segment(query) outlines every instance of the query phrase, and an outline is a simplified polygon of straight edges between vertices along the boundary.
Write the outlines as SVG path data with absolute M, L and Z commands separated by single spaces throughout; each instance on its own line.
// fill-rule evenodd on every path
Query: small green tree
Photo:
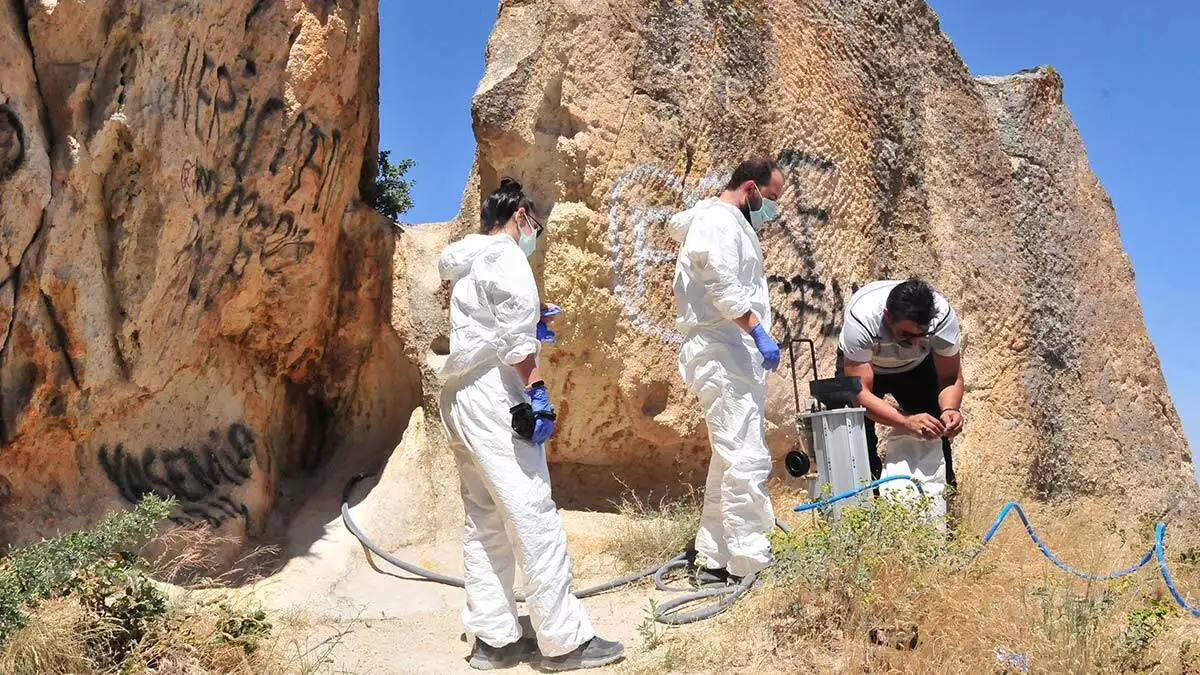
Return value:
M 389 161 L 390 151 L 383 150 L 379 152 L 378 169 L 372 201 L 372 205 L 376 210 L 394 220 L 412 208 L 413 204 L 410 191 L 414 183 L 413 179 L 406 179 L 404 174 L 416 164 L 413 159 L 404 159 L 394 164 Z

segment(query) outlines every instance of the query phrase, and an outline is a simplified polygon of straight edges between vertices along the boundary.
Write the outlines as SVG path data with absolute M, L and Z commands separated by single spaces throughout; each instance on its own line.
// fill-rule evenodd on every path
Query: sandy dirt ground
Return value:
M 304 553 L 292 557 L 282 571 L 260 582 L 253 590 L 265 607 L 278 615 L 294 617 L 303 627 L 293 639 L 299 651 L 323 656 L 334 673 L 474 673 L 465 662 L 470 649 L 464 638 L 459 617 L 464 601 L 463 590 L 416 579 L 365 552 L 337 517 L 322 523 L 320 535 L 312 542 L 314 523 L 304 521 L 309 516 L 301 511 L 296 528 L 306 530 Z M 614 577 L 612 559 L 604 553 L 608 533 L 619 531 L 623 518 L 614 514 L 562 511 L 572 553 L 577 589 Z M 669 594 L 656 591 L 648 582 L 630 588 L 583 600 L 599 635 L 623 642 L 631 653 L 644 648 L 637 628 L 647 616 L 650 598 L 665 599 Z M 461 549 L 452 536 L 443 536 L 440 543 L 387 550 L 406 561 L 456 576 L 461 574 Z M 387 523 L 358 523 L 373 539 L 388 540 Z M 371 512 L 365 503 L 352 508 L 352 515 Z M 532 667 L 523 666 L 505 672 L 537 672 Z M 458 532 L 458 523 L 447 524 L 447 535 Z M 329 514 L 327 506 L 312 508 L 312 513 Z M 332 498 L 333 494 L 316 496 L 317 505 Z M 628 672 L 628 664 L 615 670 Z

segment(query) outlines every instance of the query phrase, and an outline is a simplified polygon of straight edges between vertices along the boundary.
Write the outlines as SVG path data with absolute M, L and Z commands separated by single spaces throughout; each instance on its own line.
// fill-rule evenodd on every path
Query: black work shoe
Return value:
M 523 637 L 514 642 L 499 648 L 491 646 L 481 640 L 476 639 L 468 663 L 472 668 L 479 670 L 489 670 L 509 668 L 524 662 L 533 661 L 538 654 L 536 639 Z
M 554 657 L 547 657 L 543 656 L 538 665 L 541 669 L 549 671 L 563 671 L 599 667 L 613 663 L 624 657 L 624 646 L 618 642 L 608 641 L 598 637 L 594 637 L 568 654 Z
M 724 586 L 729 585 L 731 577 L 725 568 L 712 568 L 698 567 L 695 572 L 694 579 L 696 587 L 701 589 L 711 587 Z

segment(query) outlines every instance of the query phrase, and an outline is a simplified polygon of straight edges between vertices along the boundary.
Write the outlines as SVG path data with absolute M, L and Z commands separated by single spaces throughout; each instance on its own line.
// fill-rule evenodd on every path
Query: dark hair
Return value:
M 484 201 L 481 210 L 481 220 L 480 233 L 487 234 L 498 227 L 504 225 L 521 207 L 525 208 L 527 212 L 534 213 L 536 209 L 532 201 L 523 191 L 521 184 L 512 178 L 504 178 L 498 187 L 494 189 Z
M 725 189 L 734 190 L 747 180 L 752 180 L 761 187 L 767 186 L 770 182 L 773 173 L 779 170 L 778 162 L 765 156 L 746 160 L 742 162 L 735 168 Z
M 886 302 L 886 308 L 893 321 L 900 321 L 909 320 L 926 329 L 932 323 L 936 316 L 936 308 L 933 290 L 930 285 L 918 278 L 913 277 L 903 282 L 894 287 L 890 292 Z

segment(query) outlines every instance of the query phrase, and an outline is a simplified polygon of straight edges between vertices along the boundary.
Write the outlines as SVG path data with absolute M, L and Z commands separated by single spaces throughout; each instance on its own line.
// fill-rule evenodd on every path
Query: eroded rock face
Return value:
M 550 450 L 559 502 L 600 504 L 616 490 L 613 473 L 636 486 L 661 487 L 697 478 L 709 455 L 702 421 L 677 372 L 672 281 L 675 249 L 664 228 L 670 215 L 717 191 L 736 162 L 756 152 L 778 158 L 787 176 L 782 218 L 762 235 L 778 336 L 817 338 L 822 375 L 830 375 L 844 305 L 861 283 L 916 274 L 932 280 L 959 311 L 966 332 L 967 434 L 956 444 L 959 473 L 1000 495 L 1105 496 L 1152 504 L 1194 494 L 1189 450 L 1144 326 L 1110 202 L 1088 167 L 1080 139 L 1062 102 L 1062 80 L 1050 69 L 974 81 L 923 2 L 742 2 L 610 0 L 601 6 L 576 0 L 503 3 L 488 49 L 488 66 L 471 107 L 479 151 L 456 234 L 476 227 L 479 197 L 506 175 L 518 177 L 552 212 L 545 251 L 538 258 L 544 299 L 563 304 L 558 347 L 547 350 L 548 378 L 561 420 Z M 787 368 L 770 382 L 768 430 L 772 449 L 781 454 L 794 442 L 792 389 Z
M 737 161 L 756 153 L 778 157 L 788 178 L 782 218 L 763 234 L 778 335 L 817 338 L 823 374 L 829 374 L 844 305 L 858 284 L 915 273 L 932 279 L 960 312 L 966 330 L 967 433 L 958 443 L 958 468 L 966 480 L 1004 496 L 1113 497 L 1135 511 L 1194 496 L 1189 453 L 1144 327 L 1110 203 L 1092 174 L 1051 70 L 973 81 L 923 2 L 774 2 L 533 0 L 503 3 L 472 109 L 479 151 L 459 216 L 452 224 L 422 227 L 396 248 L 392 226 L 362 205 L 377 142 L 377 17 L 372 0 L 30 1 L 0 5 L 0 545 L 88 523 L 106 509 L 152 491 L 180 499 L 176 520 L 262 533 L 281 498 L 303 500 L 325 476 L 292 481 L 337 455 L 338 476 L 381 463 L 419 403 L 422 432 L 386 475 L 412 477 L 396 494 L 432 495 L 404 517 L 435 528 L 450 521 L 456 500 L 436 412 L 437 372 L 446 349 L 445 298 L 433 267 L 442 245 L 477 226 L 479 197 L 506 175 L 516 175 L 550 210 L 550 232 L 535 259 L 545 298 L 563 305 L 558 344 L 543 353 L 561 424 L 550 449 L 559 503 L 605 506 L 626 484 L 656 491 L 699 480 L 709 457 L 704 425 L 677 373 L 671 282 L 675 246 L 664 232 L 668 216 L 717 190 Z M 779 455 L 793 444 L 791 386 L 786 371 L 771 380 L 769 441 Z
M 235 0 L 231 2 L 29 0 L 0 6 L 0 433 L 0 544 L 84 523 L 110 506 L 153 492 L 179 499 L 175 519 L 261 533 L 285 479 L 318 466 L 349 437 L 394 446 L 408 409 L 394 416 L 378 414 L 391 405 L 410 409 L 418 386 L 388 323 L 393 225 L 364 206 L 361 196 L 374 175 L 378 98 L 377 10 L 372 0 Z

